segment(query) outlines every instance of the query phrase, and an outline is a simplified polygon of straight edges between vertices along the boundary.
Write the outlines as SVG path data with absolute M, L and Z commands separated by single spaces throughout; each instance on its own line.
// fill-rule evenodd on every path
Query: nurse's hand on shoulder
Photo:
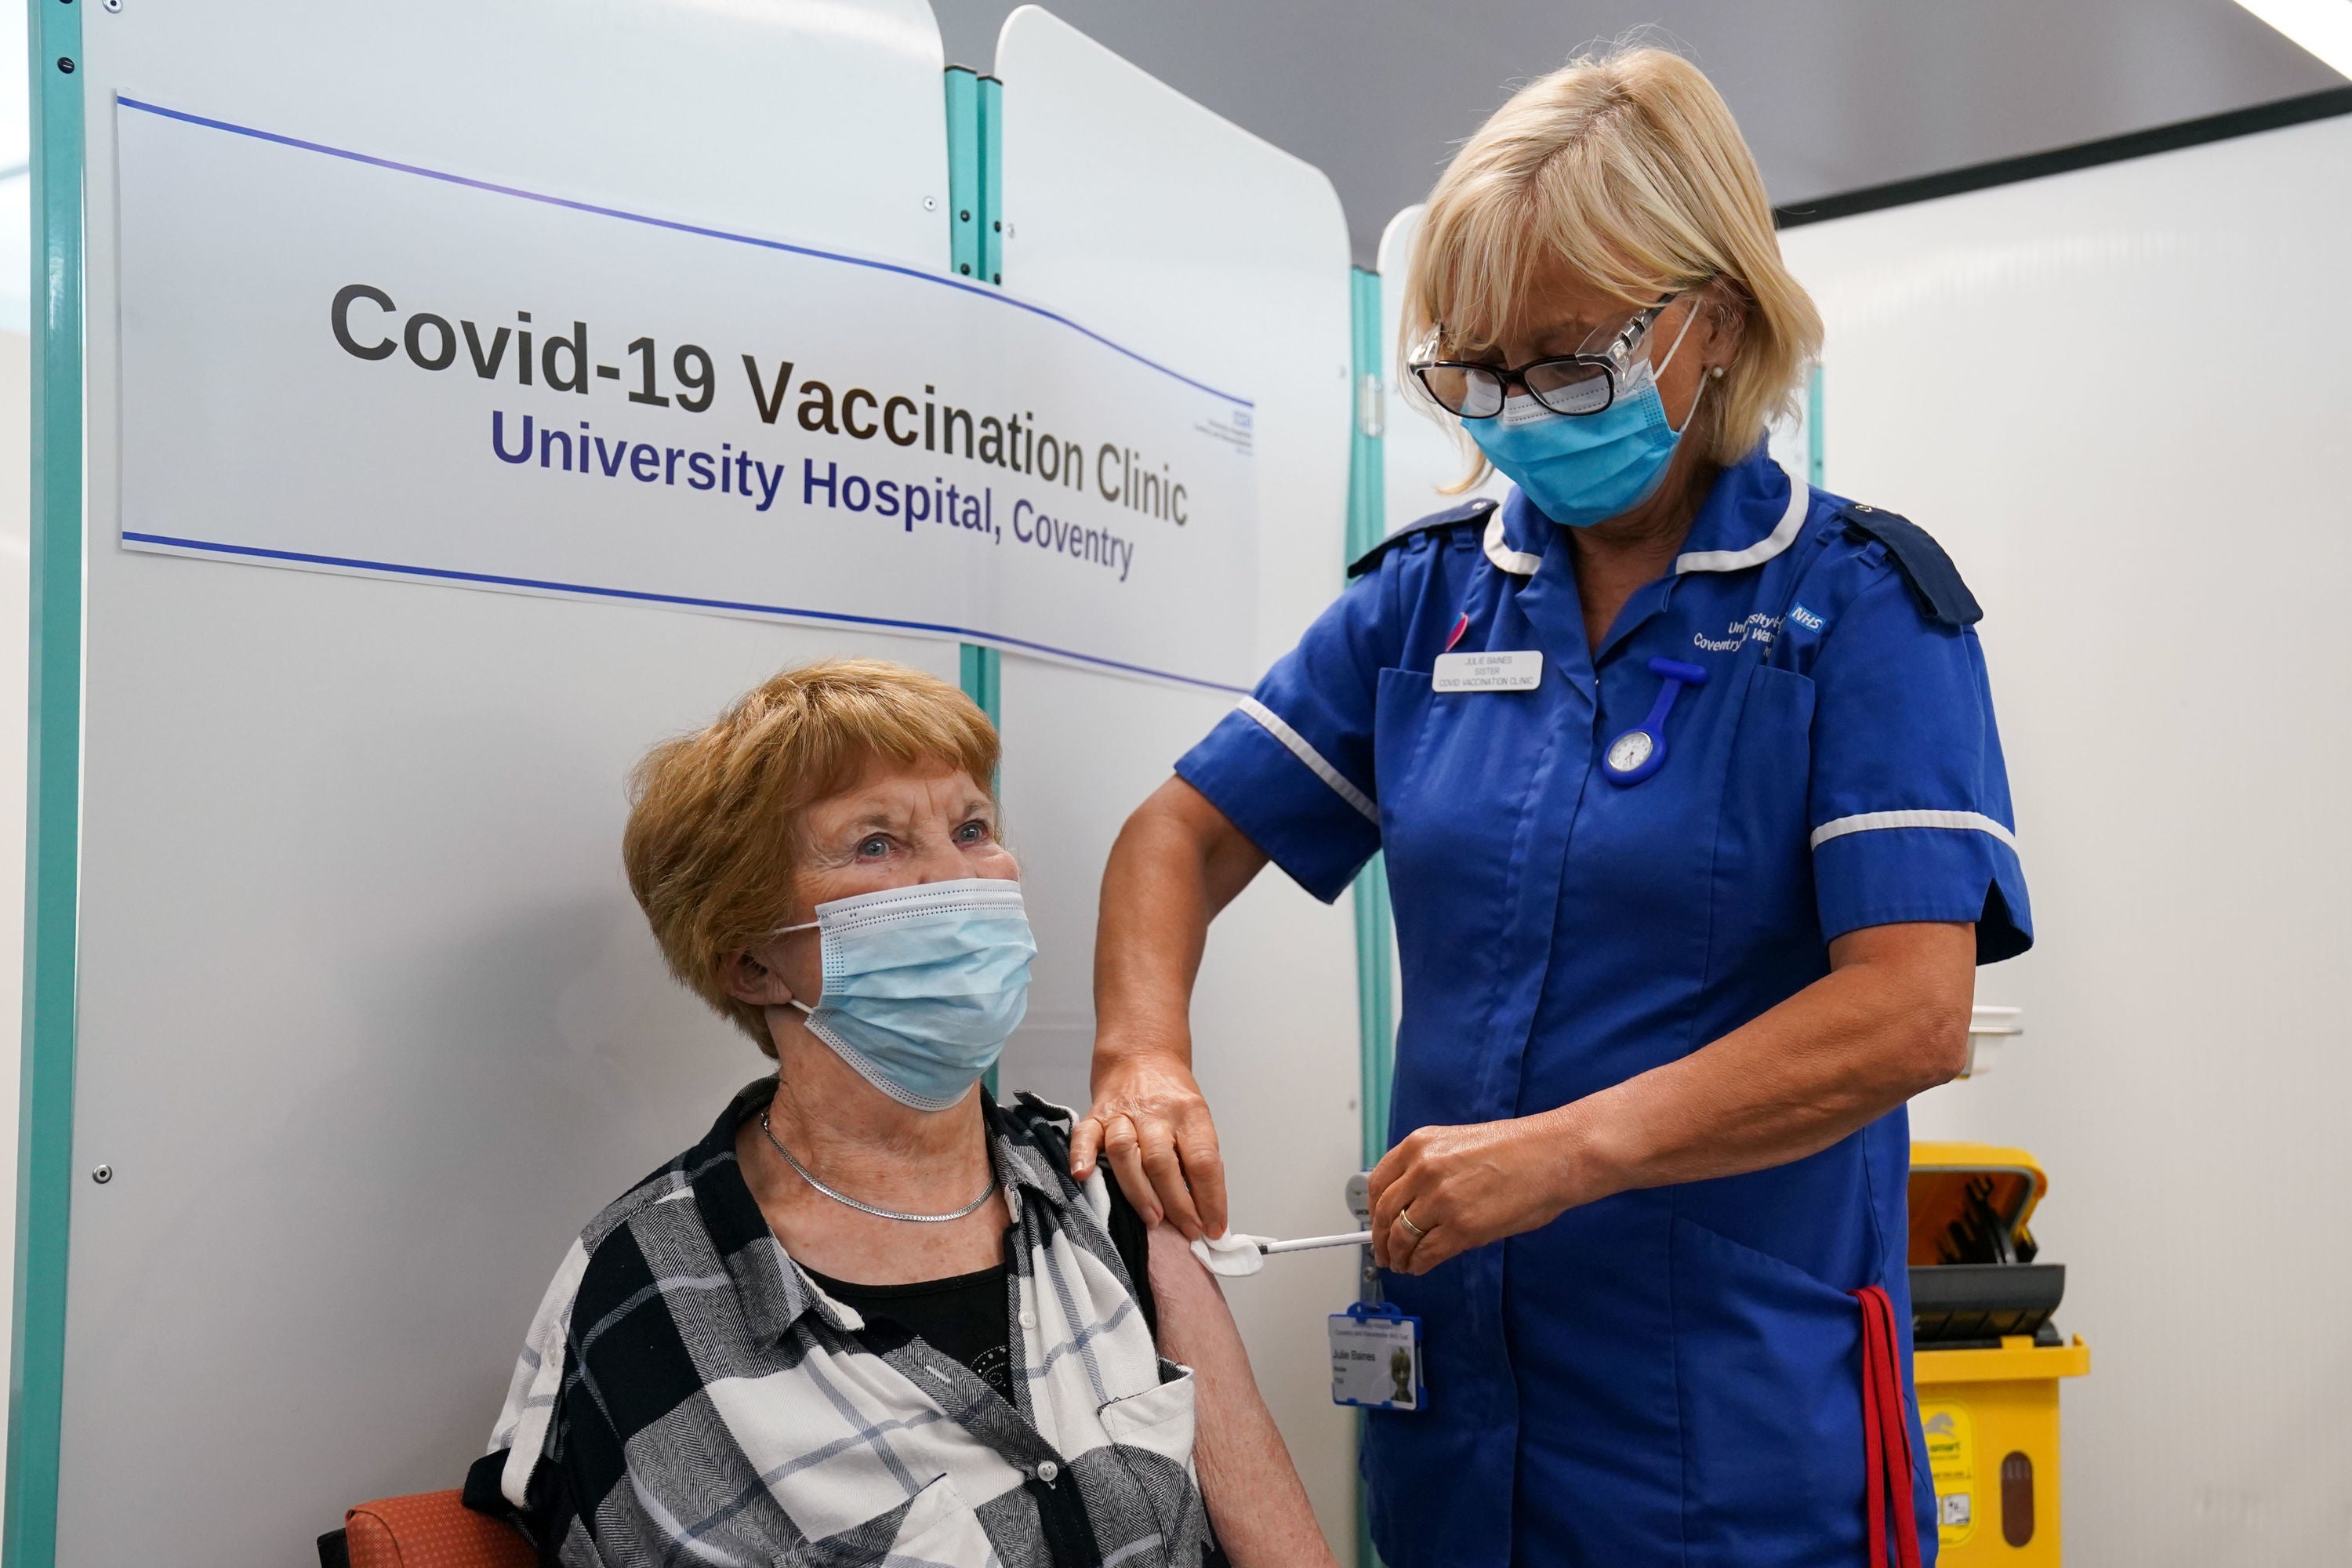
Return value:
M 1224 1180 L 1217 1134 L 1206 1102 L 1190 1070 L 1172 1054 L 1155 1053 L 1121 1058 L 1101 1075 L 1092 1106 L 1074 1129 L 1071 1142 L 1071 1175 L 1082 1184 L 1091 1176 L 1099 1157 L 1149 1225 L 1166 1219 L 1189 1240 L 1223 1235 L 1227 1224 Z
M 1453 1126 L 1423 1126 L 1407 1136 L 1380 1162 L 1370 1175 L 1374 1260 L 1381 1268 L 1420 1275 L 1464 1252 L 1547 1224 L 1576 1202 L 1569 1189 L 1569 1168 L 1559 1137 L 1541 1116 Z

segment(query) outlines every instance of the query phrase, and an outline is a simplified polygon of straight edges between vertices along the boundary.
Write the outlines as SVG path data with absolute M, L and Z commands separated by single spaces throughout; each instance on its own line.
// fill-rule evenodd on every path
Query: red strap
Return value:
M 1890 1533 L 1895 1568 L 1919 1568 L 1920 1557 L 1914 1500 L 1915 1462 L 1909 1440 L 1909 1418 L 1899 1366 L 1899 1342 L 1892 1302 L 1882 1286 L 1871 1286 L 1852 1293 L 1859 1302 L 1863 1320 L 1863 1421 L 1864 1439 L 1870 1568 L 1884 1568 L 1889 1558 Z

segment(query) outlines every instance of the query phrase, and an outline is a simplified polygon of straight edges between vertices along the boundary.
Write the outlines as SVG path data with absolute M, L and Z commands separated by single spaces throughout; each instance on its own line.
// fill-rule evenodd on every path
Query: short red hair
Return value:
M 635 770 L 622 852 L 627 878 L 673 974 L 772 1055 L 775 1049 L 761 1009 L 728 994 L 722 973 L 732 957 L 788 924 L 808 808 L 850 786 L 877 758 L 961 770 L 992 795 L 1000 739 L 984 713 L 961 689 L 924 671 L 879 660 L 831 660 L 781 673 L 737 700 L 709 727 L 652 747 Z

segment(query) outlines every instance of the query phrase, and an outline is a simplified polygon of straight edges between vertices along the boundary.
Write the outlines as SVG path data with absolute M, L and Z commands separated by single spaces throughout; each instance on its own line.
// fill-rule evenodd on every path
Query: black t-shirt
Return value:
M 854 1308 L 862 1317 L 888 1319 L 965 1365 L 1009 1403 L 1013 1399 L 1010 1380 L 1010 1282 L 1005 1263 L 992 1268 L 942 1279 L 896 1285 L 864 1285 L 842 1281 L 803 1268 L 827 1294 Z

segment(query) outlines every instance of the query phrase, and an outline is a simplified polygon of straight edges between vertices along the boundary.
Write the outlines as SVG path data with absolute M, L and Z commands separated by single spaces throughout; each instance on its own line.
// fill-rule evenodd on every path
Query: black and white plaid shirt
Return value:
M 1109 1236 L 1111 1200 L 1099 1172 L 1084 1190 L 1066 1177 L 1067 1113 L 1033 1100 L 987 1110 L 992 1156 L 1014 1224 L 1008 1243 L 1013 1403 L 918 1337 L 829 1297 L 783 1252 L 742 1178 L 733 1143 L 738 1128 L 774 1094 L 768 1078 L 740 1092 L 703 1140 L 605 1210 L 570 1249 L 534 1319 L 488 1452 L 468 1478 L 467 1502 L 513 1518 L 539 1541 L 542 1561 L 579 1568 L 724 1564 L 989 1568 L 1192 1568 L 1216 1553 L 1192 1466 L 1195 1395 L 1190 1371 L 1160 1359 L 1127 1264 Z

